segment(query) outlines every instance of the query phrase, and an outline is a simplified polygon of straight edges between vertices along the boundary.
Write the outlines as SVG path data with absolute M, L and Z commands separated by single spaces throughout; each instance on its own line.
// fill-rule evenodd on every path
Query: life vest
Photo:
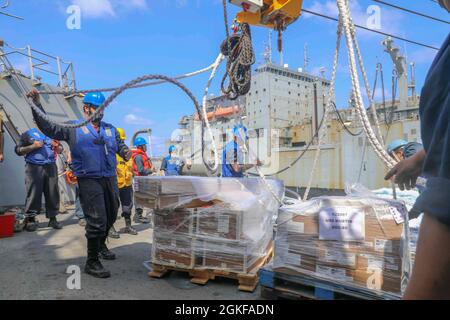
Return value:
M 120 189 L 131 186 L 133 182 L 133 164 L 132 166 L 133 161 L 130 159 L 129 161 L 125 161 L 121 156 L 117 155 L 116 157 L 117 163 L 117 175 L 118 185 L 119 189 Z
M 144 165 L 144 169 L 152 169 L 152 164 L 146 153 L 142 150 L 137 148 L 132 150 L 133 154 L 132 155 L 133 162 L 132 165 L 134 176 L 140 176 L 136 163 L 135 159 L 138 155 L 142 157 Z
M 26 164 L 27 163 L 38 165 L 45 165 L 52 164 L 56 162 L 56 158 L 55 153 L 52 147 L 52 140 L 34 127 L 26 132 L 30 139 L 31 144 L 35 141 L 42 141 L 44 146 L 27 154 L 25 157 Z
M 182 167 L 181 165 L 181 161 L 178 157 L 174 157 L 170 155 L 165 158 L 167 167 L 166 168 L 166 173 L 164 173 L 168 176 L 177 176 L 181 175 L 181 171 Z
M 116 139 L 116 129 L 111 125 L 100 121 L 100 129 L 98 133 L 91 124 L 76 129 L 76 143 L 72 150 L 72 168 L 75 176 L 79 178 L 93 178 L 112 177 L 116 176 L 116 168 L 117 164 L 116 159 L 116 155 L 118 151 L 118 147 Z
M 227 143 L 223 151 L 222 160 L 222 177 L 234 177 L 239 178 L 244 176 L 242 170 L 241 172 L 237 172 L 233 169 L 232 165 L 235 161 L 239 164 L 243 164 L 243 154 L 238 144 L 234 141 L 229 141 L 231 142 Z

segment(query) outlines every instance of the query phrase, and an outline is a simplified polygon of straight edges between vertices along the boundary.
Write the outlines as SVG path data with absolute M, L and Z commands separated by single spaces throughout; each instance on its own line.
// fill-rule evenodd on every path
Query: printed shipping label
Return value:
M 319 213 L 319 228 L 320 240 L 350 241 L 360 241 L 365 239 L 365 213 L 361 210 L 356 208 L 340 207 L 336 207 L 332 208 L 323 208 Z
M 404 218 L 402 214 L 399 210 L 398 208 L 394 207 L 389 207 L 389 210 L 392 215 L 393 216 L 395 221 L 397 224 L 401 224 L 405 222 Z
M 376 259 L 370 258 L 372 259 L 368 259 L 368 268 L 371 269 L 377 269 L 382 270 L 384 265 L 383 261 L 379 260 L 380 259 Z
M 333 263 L 337 263 L 341 265 L 348 266 L 355 266 L 356 262 L 356 256 L 355 254 L 351 254 L 339 252 L 334 252 L 326 251 L 324 256 L 322 260 L 326 262 Z
M 346 270 L 344 269 L 334 268 L 322 266 L 316 266 L 316 273 L 329 278 L 344 281 L 352 280 L 352 278 L 347 276 L 346 274 Z
M 304 234 L 304 223 L 297 222 L 291 221 L 290 223 L 289 221 L 287 228 L 288 226 L 288 232 L 303 234 Z
M 221 233 L 227 234 L 229 231 L 230 217 L 226 215 L 222 215 L 218 217 L 218 232 Z
M 377 251 L 385 252 L 387 253 L 391 253 L 393 252 L 392 241 L 388 240 L 380 239 L 375 239 L 374 244 L 376 252 Z

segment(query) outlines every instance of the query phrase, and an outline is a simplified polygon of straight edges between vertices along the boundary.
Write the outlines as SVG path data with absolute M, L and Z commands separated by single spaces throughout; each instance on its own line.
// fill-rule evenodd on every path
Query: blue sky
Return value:
M 220 44 L 224 38 L 223 12 L 220 0 L 12 0 L 7 11 L 26 18 L 21 21 L 0 16 L 1 37 L 9 44 L 19 47 L 27 45 L 74 62 L 79 89 L 117 86 L 143 74 L 156 73 L 174 76 L 203 68 L 211 64 L 217 56 Z M 182 115 L 192 113 L 194 108 L 189 99 L 175 87 L 167 85 L 143 89 L 131 90 L 122 95 L 107 111 L 106 120 L 125 129 L 130 137 L 137 128 L 152 127 L 156 138 L 156 151 L 161 154 L 164 140 L 170 136 Z M 285 60 L 292 68 L 303 67 L 303 44 L 308 43 L 310 60 L 310 72 L 317 73 L 321 66 L 326 68 L 329 78 L 335 45 L 336 23 L 304 13 L 301 19 L 289 28 L 284 34 Z M 405 13 L 379 4 L 381 11 L 381 30 L 438 47 L 442 44 L 450 30 L 448 25 Z M 392 62 L 381 46 L 382 36 L 359 30 L 359 39 L 370 82 L 373 83 L 376 63 L 383 62 L 388 98 L 390 93 Z M 397 41 L 397 45 L 406 53 L 409 61 L 416 61 L 416 78 L 420 89 L 436 51 Z M 389 2 L 447 20 L 450 16 L 435 3 L 429 0 L 389 0 Z M 349 95 L 350 85 L 346 56 L 342 55 L 338 71 L 337 100 L 339 106 L 345 106 Z M 304 0 L 304 8 L 332 15 L 336 14 L 335 2 L 330 0 Z M 66 26 L 67 15 L 66 8 L 73 3 L 81 6 L 81 30 L 69 30 Z M 356 22 L 365 24 L 368 6 L 377 4 L 370 0 L 353 0 L 352 8 Z M 269 32 L 262 28 L 253 28 L 254 45 L 258 56 L 258 65 L 263 60 L 262 56 Z M 182 81 L 201 99 L 208 74 Z M 27 73 L 26 61 L 22 58 L 17 58 L 13 62 Z M 219 93 L 220 76 L 216 78 L 212 93 Z M 228 16 L 233 17 L 236 10 L 230 6 Z M 278 55 L 275 51 L 276 41 L 274 36 L 274 60 L 278 61 Z M 56 84 L 56 79 L 43 77 L 50 82 Z

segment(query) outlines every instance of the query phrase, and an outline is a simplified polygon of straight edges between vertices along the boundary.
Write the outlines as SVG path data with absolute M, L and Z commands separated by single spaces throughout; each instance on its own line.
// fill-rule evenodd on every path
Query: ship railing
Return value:
M 34 49 L 29 45 L 22 48 L 17 48 L 5 42 L 3 47 L 0 42 L 0 58 L 5 58 L 6 59 L 11 56 L 21 56 L 27 58 L 29 72 L 29 76 L 35 86 L 41 85 L 42 78 L 39 74 L 49 75 L 57 79 L 57 86 L 67 91 L 76 91 L 76 79 L 74 70 L 74 66 L 72 62 L 63 60 L 61 57 L 52 55 L 36 49 Z M 15 68 L 13 63 L 11 63 L 13 70 L 8 70 L 7 65 L 0 59 L 0 67 L 5 72 L 13 72 L 17 73 L 20 71 Z M 4 49 L 6 48 L 10 49 L 7 51 Z

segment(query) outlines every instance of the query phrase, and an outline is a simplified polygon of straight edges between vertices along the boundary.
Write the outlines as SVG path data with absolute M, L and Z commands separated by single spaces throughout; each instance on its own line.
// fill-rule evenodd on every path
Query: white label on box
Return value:
M 388 264 L 385 264 L 386 269 L 394 271 L 398 271 L 399 269 L 398 265 L 396 264 L 392 264 L 386 263 Z
M 383 268 L 383 261 L 380 260 L 375 258 L 376 259 L 372 258 L 368 259 L 368 268 L 371 269 L 378 269 L 382 270 Z
M 393 207 L 389 207 L 389 210 L 392 215 L 393 216 L 395 221 L 397 224 L 401 224 L 405 222 L 404 218 L 402 214 L 398 209 L 399 208 Z
M 292 253 L 288 253 L 286 256 L 286 263 L 292 265 L 297 266 L 297 267 L 301 266 L 301 255 L 296 254 Z
M 221 215 L 219 216 L 218 217 L 218 232 L 221 233 L 227 234 L 229 231 L 229 225 L 230 217 L 227 215 Z
M 296 233 L 300 234 L 304 234 L 304 223 L 292 221 L 291 220 L 288 224 L 288 232 Z
M 376 251 L 382 251 L 388 253 L 392 253 L 393 250 L 392 241 L 388 240 L 380 239 L 375 239 L 374 245 Z
M 139 192 L 139 183 L 135 178 L 133 185 L 134 183 L 134 190 L 135 192 Z
M 357 255 L 353 254 L 338 252 L 333 252 L 327 251 L 326 250 L 324 258 L 323 256 L 323 261 L 328 262 L 337 263 L 341 265 L 348 266 L 355 266 L 356 262 L 356 256 Z
M 372 242 L 364 242 L 365 246 L 369 248 L 373 248 L 373 246 L 374 246 Z
M 322 266 L 317 265 L 319 266 L 316 266 L 316 273 L 320 274 L 320 275 L 334 279 L 345 281 L 347 281 L 352 278 L 347 276 L 346 274 L 346 270 L 344 269 L 334 268 Z
M 360 241 L 365 239 L 365 213 L 357 208 L 341 207 L 323 208 L 319 213 L 319 228 L 320 240 L 350 241 Z

